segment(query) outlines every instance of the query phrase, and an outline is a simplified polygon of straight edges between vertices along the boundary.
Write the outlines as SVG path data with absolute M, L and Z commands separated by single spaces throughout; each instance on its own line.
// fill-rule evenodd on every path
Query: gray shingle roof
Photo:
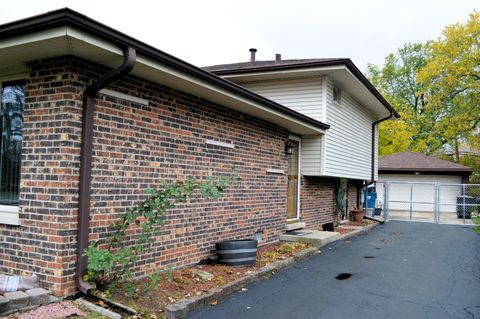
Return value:
M 313 59 L 297 59 L 281 60 L 279 63 L 274 60 L 254 61 L 225 64 L 215 65 L 211 66 L 203 67 L 203 69 L 210 72 L 214 72 L 236 70 L 240 70 L 260 68 L 269 67 L 274 67 L 292 65 L 299 65 L 311 63 L 330 61 L 336 61 L 344 59 L 330 58 L 317 58 Z
M 395 171 L 400 172 L 462 172 L 467 173 L 473 170 L 469 167 L 466 166 L 418 153 L 408 151 L 384 156 L 379 159 L 379 172 L 391 172 Z

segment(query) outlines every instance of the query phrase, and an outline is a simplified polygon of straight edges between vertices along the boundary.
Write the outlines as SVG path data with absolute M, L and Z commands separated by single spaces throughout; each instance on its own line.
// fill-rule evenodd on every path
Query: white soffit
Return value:
M 13 39 L 0 40 L 0 59 L 2 63 L 0 70 L 0 78 L 5 77 L 9 74 L 22 72 L 27 73 L 26 63 L 35 60 L 65 55 L 72 55 L 114 68 L 120 65 L 123 61 L 123 51 L 118 47 L 105 40 L 100 39 L 89 34 L 70 27 L 62 27 L 23 36 Z M 207 99 L 211 101 L 284 127 L 297 134 L 322 134 L 326 131 L 275 110 L 269 108 L 227 90 L 206 82 L 142 56 L 137 56 L 137 62 L 131 73 L 142 78 Z

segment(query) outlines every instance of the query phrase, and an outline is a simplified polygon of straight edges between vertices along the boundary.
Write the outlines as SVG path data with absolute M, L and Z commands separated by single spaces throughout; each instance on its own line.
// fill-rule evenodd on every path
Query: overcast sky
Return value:
M 257 58 L 263 60 L 273 60 L 275 53 L 281 53 L 283 59 L 349 57 L 364 72 L 368 63 L 381 64 L 385 56 L 408 42 L 422 42 L 439 37 L 444 26 L 467 20 L 471 12 L 480 7 L 478 1 L 466 0 L 351 0 L 316 1 L 298 0 L 287 1 L 277 0 L 243 0 L 231 1 L 197 0 L 153 1 L 59 0 L 22 0 L 12 1 L 2 0 L 0 15 L 0 24 L 64 7 L 68 7 L 197 66 L 248 61 L 250 47 L 258 48 Z

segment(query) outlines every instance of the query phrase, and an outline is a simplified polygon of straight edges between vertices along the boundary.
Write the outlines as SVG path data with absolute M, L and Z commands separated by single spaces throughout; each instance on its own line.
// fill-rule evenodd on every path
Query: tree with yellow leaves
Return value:
M 423 44 L 406 44 L 395 53 L 387 56 L 382 67 L 368 65 L 367 76 L 371 81 L 399 112 L 403 118 L 398 120 L 383 122 L 380 126 L 380 156 L 408 150 L 415 151 L 446 158 L 454 154 L 453 159 L 457 162 L 470 166 L 474 169 L 473 179 L 480 179 L 480 24 L 480 12 L 473 12 L 468 21 L 447 26 L 439 39 Z
M 445 145 L 450 145 L 455 152 L 455 157 L 458 162 L 460 158 L 459 148 L 462 143 L 475 148 L 474 140 L 478 140 L 480 130 L 479 126 L 480 120 L 480 12 L 473 12 L 466 24 L 459 23 L 448 26 L 443 30 L 442 37 L 430 45 L 428 63 L 418 72 L 418 82 L 426 88 L 425 96 L 431 110 L 438 114 L 438 118 L 433 129 L 438 132 L 435 137 L 436 141 L 431 146 L 430 152 L 441 149 Z

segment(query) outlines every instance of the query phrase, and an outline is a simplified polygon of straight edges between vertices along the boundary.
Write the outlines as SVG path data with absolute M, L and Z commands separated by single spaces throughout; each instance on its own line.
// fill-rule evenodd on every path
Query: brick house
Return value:
M 276 242 L 287 226 L 317 228 L 336 217 L 338 204 L 333 195 L 343 189 L 349 207 L 357 205 L 358 186 L 370 179 L 376 170 L 375 122 L 379 119 L 398 115 L 348 60 L 337 60 L 338 64 L 346 67 L 334 78 L 346 93 L 352 87 L 353 95 L 345 95 L 345 100 L 357 98 L 363 107 L 349 115 L 351 121 L 363 116 L 362 109 L 366 102 L 369 125 L 368 132 L 357 132 L 369 141 L 360 145 L 362 163 L 352 162 L 362 173 L 333 174 L 335 170 L 346 170 L 329 164 L 336 156 L 325 158 L 328 131 L 338 129 L 325 118 L 313 116 L 250 88 L 189 64 L 69 9 L 62 9 L 0 26 L 0 75 L 2 111 L 2 129 L 0 155 L 0 273 L 15 274 L 37 273 L 44 285 L 58 295 L 68 295 L 82 289 L 81 275 L 85 268 L 85 258 L 77 258 L 89 240 L 101 240 L 107 237 L 109 225 L 128 208 L 145 198 L 145 189 L 156 186 L 162 181 L 229 173 L 233 163 L 243 180 L 217 200 L 196 199 L 187 205 L 168 212 L 161 235 L 148 252 L 140 257 L 134 272 L 139 276 L 152 271 L 154 267 L 178 266 L 195 263 L 211 254 L 214 242 L 225 239 L 244 238 L 260 233 L 263 243 Z M 336 133 L 331 136 L 347 143 L 357 143 Z M 329 82 L 331 70 L 320 75 Z

